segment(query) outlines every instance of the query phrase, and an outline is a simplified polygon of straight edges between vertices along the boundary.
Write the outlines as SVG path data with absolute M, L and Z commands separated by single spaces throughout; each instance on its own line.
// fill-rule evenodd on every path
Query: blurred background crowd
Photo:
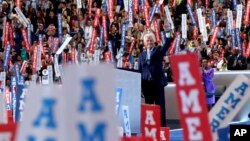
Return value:
M 81 0 L 81 6 L 77 5 L 78 0 L 5 0 L 0 2 L 0 36 L 2 39 L 0 42 L 0 71 L 7 71 L 6 86 L 10 85 L 10 76 L 16 75 L 15 64 L 19 66 L 20 72 L 28 82 L 33 74 L 41 75 L 41 71 L 49 65 L 54 65 L 55 53 L 67 37 L 72 37 L 70 42 L 59 57 L 59 65 L 70 64 L 110 62 L 119 68 L 134 70 L 138 70 L 138 56 L 143 50 L 143 36 L 146 30 L 151 30 L 158 35 L 156 44 L 161 46 L 164 42 L 161 33 L 171 36 L 175 39 L 167 52 L 163 63 L 168 81 L 172 81 L 171 67 L 169 61 L 169 56 L 180 53 L 186 53 L 193 52 L 197 54 L 200 60 L 206 59 L 209 65 L 216 71 L 239 70 L 245 70 L 250 69 L 250 31 L 249 12 L 246 11 L 248 0 L 166 0 L 160 5 L 158 0 L 131 0 L 135 3 L 132 9 L 132 25 L 126 23 L 130 23 L 130 13 L 124 0 L 93 0 Z M 198 28 L 198 22 L 197 9 L 201 9 L 202 15 L 205 19 L 205 29 L 209 40 L 204 40 L 203 35 Z M 186 24 L 187 36 L 178 38 L 182 31 L 182 13 L 187 15 Z M 25 25 L 20 16 L 14 8 L 18 6 L 28 21 L 28 25 Z M 242 5 L 242 16 L 241 21 L 237 21 L 237 5 Z M 8 65 L 4 68 L 4 63 L 6 60 L 6 48 L 9 43 L 11 46 L 10 54 L 7 58 Z M 187 4 L 189 4 L 197 25 L 195 25 L 188 11 Z M 229 18 L 228 11 L 232 11 L 232 24 L 231 29 L 228 28 Z M 41 51 L 40 62 L 37 59 L 37 49 L 42 45 Z M 166 16 L 165 7 L 167 4 L 171 20 Z M 147 19 L 152 15 L 153 19 L 152 25 L 148 25 Z M 241 23 L 238 29 L 238 35 L 236 28 L 237 23 Z M 40 63 L 39 67 L 34 67 L 35 63 Z M 111 10 L 109 4 L 112 4 Z

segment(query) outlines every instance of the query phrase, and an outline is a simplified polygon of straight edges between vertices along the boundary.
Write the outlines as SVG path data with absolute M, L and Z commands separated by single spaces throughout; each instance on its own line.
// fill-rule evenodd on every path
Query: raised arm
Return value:
M 173 38 L 165 38 L 165 43 L 161 48 L 161 55 L 165 55 L 165 54 L 169 48 L 172 42 Z

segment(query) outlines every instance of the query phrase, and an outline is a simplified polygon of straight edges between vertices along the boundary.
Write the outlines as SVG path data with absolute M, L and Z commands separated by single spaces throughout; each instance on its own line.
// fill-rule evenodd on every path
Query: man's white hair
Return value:
M 143 41 L 146 42 L 146 39 L 150 37 L 150 39 L 151 37 L 154 43 L 156 42 L 155 35 L 153 32 L 148 32 L 146 33 L 145 33 L 143 37 Z

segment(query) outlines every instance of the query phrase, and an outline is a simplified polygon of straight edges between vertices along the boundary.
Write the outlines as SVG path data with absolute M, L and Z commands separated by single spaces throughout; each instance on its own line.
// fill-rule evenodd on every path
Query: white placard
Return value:
M 233 15 L 231 10 L 229 8 L 227 12 L 228 17 L 228 21 L 227 25 L 228 23 L 228 28 L 230 32 L 232 32 L 230 31 L 234 28 L 233 25 Z
M 37 57 L 36 70 L 39 71 L 42 66 L 41 55 L 42 57 L 42 48 L 41 50 L 42 46 L 40 45 L 38 45 L 37 50 Z
M 0 117 L 0 124 L 7 124 L 7 117 L 6 108 L 5 104 L 6 106 L 5 101 L 5 96 L 2 92 L 2 94 L 0 94 L 0 114 L 1 112 Z
M 0 75 L 1 87 L 0 87 L 2 91 L 1 91 L 3 95 L 5 93 L 6 81 L 6 72 L 1 72 Z
M 33 74 L 31 80 L 33 84 L 36 84 L 37 76 L 36 74 Z
M 203 33 L 202 31 L 203 41 L 206 42 L 208 41 L 207 29 L 206 26 L 206 20 L 204 16 L 203 15 L 202 19 Z
M 123 0 L 124 4 L 124 8 L 126 12 L 128 12 L 129 6 L 129 0 Z
M 52 65 L 48 65 L 50 66 L 47 66 L 48 71 L 49 83 L 51 85 L 53 85 L 53 70 Z
M 171 28 L 173 31 L 174 29 L 174 25 L 172 19 L 170 15 L 170 12 L 168 6 L 165 6 L 164 8 L 167 18 L 169 24 L 170 22 Z
M 182 14 L 182 24 L 181 22 L 182 26 L 181 28 L 182 34 L 182 38 L 185 39 L 187 38 L 187 15 L 186 14 Z
M 55 75 L 56 77 L 60 77 L 61 75 L 58 62 L 58 56 L 55 54 L 53 61 L 54 59 L 54 65 Z
M 133 27 L 133 0 L 129 0 L 129 7 L 128 12 L 129 22 L 128 27 Z
M 52 140 L 59 141 L 57 140 L 63 141 L 67 141 L 66 136 L 65 130 L 69 127 L 66 126 L 66 121 L 64 120 L 65 114 L 66 116 L 64 105 L 64 96 L 61 94 L 65 94 L 59 88 L 55 87 L 46 86 L 40 85 L 31 85 L 27 92 L 27 96 L 25 108 L 23 115 L 23 119 L 19 126 L 16 138 L 17 141 L 23 141 L 27 140 L 40 141 Z
M 209 113 L 210 123 L 212 131 L 213 139 L 213 140 L 217 140 L 218 139 L 217 134 L 217 130 L 221 128 L 225 128 L 232 121 L 236 115 L 244 105 L 249 100 L 250 94 L 249 96 L 250 90 L 250 80 L 246 77 L 242 75 L 240 75 L 232 82 L 228 88 L 220 98 L 216 104 L 211 110 Z
M 100 64 L 100 58 L 101 52 L 98 48 L 96 51 L 95 49 L 94 56 L 94 64 Z
M 47 69 L 44 69 L 42 72 L 42 80 L 41 80 L 43 85 L 49 85 L 49 73 Z
M 62 52 L 68 44 L 72 38 L 73 37 L 67 37 L 63 43 L 57 51 L 56 54 L 58 55 L 62 53 Z
M 199 27 L 201 34 L 203 32 L 202 25 L 202 12 L 200 8 L 196 9 L 196 10 L 198 17 L 198 21 Z
M 117 127 L 114 109 L 115 103 L 114 71 L 113 67 L 104 65 L 92 66 L 83 65 L 79 66 L 71 65 L 66 68 L 63 87 L 55 85 L 44 86 L 42 85 L 31 85 L 28 90 L 23 120 L 18 130 L 16 140 L 21 141 L 25 140 L 44 141 L 52 140 L 59 141 L 79 141 L 91 139 L 95 140 L 112 141 L 118 141 Z M 101 69 L 102 73 L 99 73 Z M 109 83 L 106 83 L 108 79 Z
M 242 12 L 243 8 L 241 4 L 240 4 L 238 5 L 237 6 L 237 11 L 236 24 L 236 28 L 237 28 L 241 29 L 242 19 Z
M 63 93 L 66 98 L 67 102 L 65 111 L 67 114 L 67 127 L 68 131 L 67 134 L 71 136 L 66 141 L 84 141 L 84 135 L 88 136 L 96 136 L 97 140 L 110 141 L 118 141 L 117 123 L 115 113 L 115 100 L 116 92 L 114 84 L 114 70 L 112 66 L 96 65 L 93 66 L 89 65 L 72 65 L 68 66 L 65 66 L 64 71 Z
M 15 10 L 19 16 L 25 27 L 27 27 L 29 23 L 28 21 L 22 12 L 18 7 L 15 7 Z
M 131 137 L 131 130 L 130 126 L 129 113 L 129 107 L 124 105 L 122 107 L 123 116 L 124 124 L 125 134 L 127 137 Z
M 78 9 L 82 8 L 82 4 L 81 0 L 77 0 L 77 7 Z

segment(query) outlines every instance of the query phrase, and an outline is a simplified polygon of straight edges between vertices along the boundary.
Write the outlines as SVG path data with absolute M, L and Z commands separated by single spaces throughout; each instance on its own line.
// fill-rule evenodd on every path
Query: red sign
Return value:
M 27 36 L 28 36 L 25 29 L 23 27 L 21 31 L 22 33 L 22 37 L 23 35 L 25 46 L 28 53 L 30 50 L 30 46 Z
M 106 16 L 104 16 L 106 15 L 102 16 L 102 23 L 104 30 L 104 40 L 107 41 L 108 40 L 108 36 L 107 25 Z
M 139 11 L 139 0 L 134 0 L 134 9 L 135 13 L 138 13 Z
M 102 11 L 98 8 L 97 7 L 96 11 L 95 15 L 96 13 L 95 17 L 94 22 L 94 27 L 97 27 L 99 24 L 100 12 Z
M 203 141 L 211 141 L 212 139 L 210 127 L 208 117 L 208 113 L 205 99 L 205 95 L 202 84 L 201 75 L 198 59 L 196 54 L 191 53 L 189 54 L 172 56 L 170 57 L 173 74 L 176 85 L 176 90 L 178 106 L 179 111 L 181 119 L 181 124 L 184 130 L 184 141 L 192 141 L 196 140 Z
M 244 23 L 246 26 L 249 22 L 250 12 L 250 0 L 248 0 L 246 6 L 245 10 L 246 12 L 245 11 Z
M 88 3 L 88 16 L 91 17 L 92 13 L 92 0 L 89 0 Z
M 113 15 L 114 15 L 113 11 L 113 7 L 114 5 L 113 0 L 108 0 L 108 15 L 110 19 L 113 19 Z
M 160 141 L 160 124 L 161 126 L 160 117 L 160 107 L 157 105 L 148 105 L 145 104 L 141 105 L 141 128 L 142 136 L 148 137 L 152 137 L 154 141 Z
M 213 34 L 209 44 L 211 48 L 215 43 L 215 41 L 217 37 L 219 31 L 219 27 L 217 25 Z
M 156 18 L 153 23 L 154 24 L 154 28 L 157 42 L 158 43 L 162 42 L 161 41 L 160 31 L 157 20 Z
M 146 6 L 144 6 L 144 16 L 146 23 L 147 30 L 149 28 L 150 28 L 149 14 L 149 8 Z
M 10 123 L 12 124 L 0 124 L 0 141 L 14 141 L 15 139 L 16 128 L 16 124 Z
M 160 130 L 160 138 L 161 140 L 159 141 L 170 141 L 170 128 L 166 127 L 161 127 Z
M 123 141 L 153 141 L 153 139 L 149 137 L 143 137 L 136 136 L 132 137 L 124 137 L 120 140 Z
M 95 47 L 94 48 L 96 36 L 97 33 L 95 32 L 97 32 L 95 28 L 94 30 L 93 28 L 92 35 L 90 43 L 89 51 L 92 55 L 94 53 Z

